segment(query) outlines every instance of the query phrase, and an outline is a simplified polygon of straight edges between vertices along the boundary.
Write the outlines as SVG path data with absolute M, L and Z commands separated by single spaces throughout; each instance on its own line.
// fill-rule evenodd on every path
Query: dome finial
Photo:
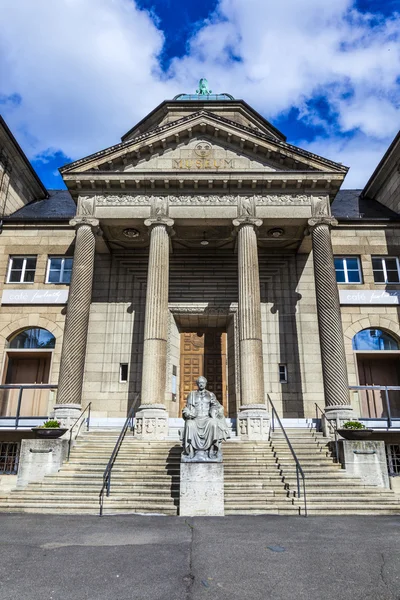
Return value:
M 207 95 L 212 94 L 212 91 L 208 89 L 208 82 L 206 78 L 201 78 L 199 81 L 199 88 L 200 89 L 196 90 L 196 94 L 201 95 Z

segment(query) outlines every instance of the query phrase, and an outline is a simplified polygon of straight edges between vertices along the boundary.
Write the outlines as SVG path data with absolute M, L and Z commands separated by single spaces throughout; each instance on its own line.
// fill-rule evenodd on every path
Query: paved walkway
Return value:
M 260 517 L 196 518 L 122 516 L 90 517 L 0 514 L 0 599 L 5 600 L 196 600 L 209 598 L 215 600 L 400 600 L 400 517 L 344 517 L 340 518 Z

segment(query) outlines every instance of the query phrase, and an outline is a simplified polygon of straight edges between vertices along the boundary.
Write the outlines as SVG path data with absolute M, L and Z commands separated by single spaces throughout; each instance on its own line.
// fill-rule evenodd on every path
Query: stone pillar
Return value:
M 238 416 L 238 427 L 241 438 L 245 440 L 255 440 L 268 439 L 269 431 L 269 416 L 265 402 L 264 385 L 262 341 L 260 288 L 256 228 L 262 225 L 261 219 L 245 217 L 233 220 L 234 226 L 238 228 L 238 274 L 239 296 L 238 310 L 241 395 L 241 405 Z
M 308 221 L 311 230 L 313 255 L 315 284 L 320 341 L 325 403 L 325 411 L 328 419 L 336 419 L 343 421 L 351 418 L 352 411 L 349 396 L 347 368 L 342 325 L 339 296 L 334 264 L 330 230 L 331 226 L 338 223 L 333 217 L 322 217 L 320 218 L 312 218 Z
M 150 245 L 147 284 L 145 318 L 142 380 L 141 397 L 141 404 L 136 414 L 136 422 L 135 433 L 138 438 L 145 439 L 165 439 L 168 434 L 168 414 L 164 405 L 166 380 L 167 350 L 168 322 L 169 252 L 169 235 L 174 221 L 166 217 L 162 217 L 158 219 L 147 219 L 144 224 L 150 228 Z
M 65 426 L 69 426 L 71 421 L 79 416 L 81 409 L 81 402 L 89 318 L 92 290 L 95 250 L 95 236 L 99 223 L 97 219 L 86 217 L 78 217 L 71 220 L 70 224 L 76 226 L 76 234 L 74 258 L 69 294 L 61 357 L 59 380 L 58 384 L 57 403 L 55 407 L 55 418 L 61 419 Z

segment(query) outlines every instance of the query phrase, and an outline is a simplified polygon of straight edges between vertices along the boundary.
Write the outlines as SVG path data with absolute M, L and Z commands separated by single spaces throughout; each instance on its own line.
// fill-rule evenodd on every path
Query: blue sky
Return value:
M 392 0 L 336 0 L 332 3 L 315 0 L 206 0 L 199 2 L 175 0 L 50 0 L 13 0 L 5 9 L 7 25 L 0 33 L 0 111 L 46 185 L 51 188 L 64 186 L 57 170 L 61 165 L 118 142 L 122 134 L 163 100 L 181 92 L 193 92 L 200 77 L 207 76 L 213 91 L 225 91 L 245 100 L 286 134 L 289 142 L 350 166 L 344 187 L 362 187 L 399 128 L 400 118 L 400 13 L 398 3 Z

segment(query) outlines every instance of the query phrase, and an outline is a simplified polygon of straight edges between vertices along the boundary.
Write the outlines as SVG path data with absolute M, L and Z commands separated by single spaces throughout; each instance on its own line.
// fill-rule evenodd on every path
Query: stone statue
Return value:
M 188 462 L 192 460 L 199 461 L 222 461 L 221 442 L 230 437 L 230 432 L 225 420 L 223 407 L 217 400 L 214 394 L 206 390 L 207 380 L 205 377 L 199 377 L 196 382 L 199 389 L 188 394 L 186 406 L 183 410 L 183 417 L 185 421 L 185 425 L 183 435 L 183 449 L 182 460 Z

